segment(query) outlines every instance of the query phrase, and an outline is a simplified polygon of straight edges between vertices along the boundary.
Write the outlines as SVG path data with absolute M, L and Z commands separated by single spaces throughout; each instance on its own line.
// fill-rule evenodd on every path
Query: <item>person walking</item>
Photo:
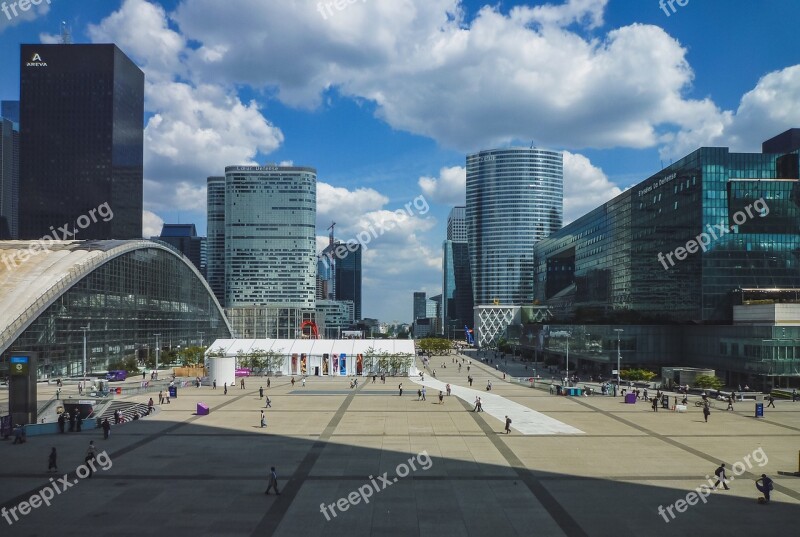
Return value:
M 656 412 L 658 411 L 658 399 L 655 397 L 653 397 L 651 401 L 653 411 Z
M 227 395 L 228 390 L 227 386 L 227 382 L 225 382 L 224 385 L 224 395 Z
M 271 385 L 271 380 L 269 377 L 267 380 L 267 388 L 269 389 Z
M 707 402 L 703 407 L 703 413 L 706 424 L 707 423 L 710 412 L 709 405 Z
M 163 391 L 164 390 L 160 390 L 158 395 L 159 401 L 159 405 L 162 405 L 164 400 Z
M 165 400 L 166 404 L 171 404 L 170 395 L 170 394 L 169 390 L 168 390 L 164 392 Z
M 795 387 L 792 392 L 792 402 L 796 402 L 797 401 L 798 397 L 797 389 Z
M 480 403 L 480 397 L 476 397 L 474 404 L 475 405 L 473 411 L 473 412 L 477 412 L 479 411 Z
M 263 410 L 261 410 L 260 424 L 261 428 L 262 428 L 266 427 L 267 423 L 266 422 L 266 418 Z
M 769 405 L 768 403 L 767 408 L 771 407 L 774 408 L 775 408 L 775 403 L 774 405 L 775 399 L 771 393 L 768 395 L 768 399 Z
M 290 381 L 292 386 L 293 388 L 295 384 L 295 382 L 296 382 L 294 377 L 292 376 Z
M 95 446 L 93 441 L 90 441 L 87 450 L 84 460 L 85 464 L 89 471 L 88 478 L 91 478 L 93 474 L 93 465 L 89 463 L 95 459 L 97 454 Z
M 269 396 L 266 397 L 265 408 L 271 408 L 271 401 L 269 397 Z
M 245 389 L 245 380 L 243 377 L 240 381 L 240 389 Z
M 108 440 L 110 433 L 111 425 L 108 419 L 109 418 L 105 418 L 102 423 L 102 427 L 103 431 L 104 439 Z
M 264 389 L 262 385 L 259 389 L 259 399 L 263 399 L 264 395 Z
M 56 399 L 59 400 L 60 400 L 61 387 L 58 387 L 57 390 L 56 395 Z
M 278 488 L 277 480 L 277 476 L 275 467 L 273 466 L 271 469 L 269 476 L 268 486 L 265 492 L 268 495 L 271 489 L 274 488 L 276 495 L 280 495 Z
M 444 396 L 442 391 L 439 391 L 439 404 L 443 404 Z
M 727 406 L 726 410 L 733 411 L 734 409 L 733 405 L 734 397 L 732 393 L 728 398 L 727 401 Z
M 401 383 L 400 382 L 398 387 L 399 391 L 399 396 L 402 396 L 403 392 L 403 384 Z
M 757 490 L 763 494 L 764 494 L 764 503 L 770 503 L 770 491 L 774 489 L 773 480 L 766 476 L 766 474 L 762 474 L 761 478 L 757 479 L 755 482 Z
M 512 420 L 507 416 L 505 416 L 505 433 L 509 435 L 510 431 Z
M 481 397 L 478 397 L 478 412 L 482 412 L 483 410 L 482 405 L 482 401 Z
M 302 387 L 305 387 L 306 385 L 306 377 L 302 377 L 301 381 Z
M 418 397 L 417 401 L 421 401 L 422 397 L 422 390 L 420 389 L 418 389 Z
M 426 401 L 426 387 L 424 386 L 423 385 L 421 393 L 422 397 L 422 401 Z
M 51 451 L 48 458 L 48 472 L 53 472 L 58 473 L 57 460 L 57 452 L 55 447 L 52 447 Z
M 446 385 L 446 390 L 447 396 L 450 396 L 451 394 L 451 387 L 449 383 L 447 384 Z
M 719 467 L 715 470 L 715 474 L 717 477 L 717 481 L 712 488 L 716 490 L 720 483 L 724 486 L 725 490 L 730 490 L 727 484 L 727 479 L 725 465 L 724 463 L 721 463 Z
M 214 379 L 212 385 L 212 389 L 215 390 L 217 389 L 217 383 L 216 379 Z
M 59 433 L 62 434 L 65 432 L 65 424 L 66 420 L 63 412 L 58 417 L 57 421 L 58 425 Z
M 148 415 L 152 413 L 154 409 L 154 402 L 152 397 L 150 397 L 148 403 Z
M 468 376 L 468 382 L 470 387 L 472 386 L 473 382 L 473 378 L 470 376 Z

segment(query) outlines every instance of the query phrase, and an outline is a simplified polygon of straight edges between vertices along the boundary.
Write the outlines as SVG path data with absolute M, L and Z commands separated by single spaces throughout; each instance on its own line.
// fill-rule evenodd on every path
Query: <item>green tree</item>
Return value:
M 634 381 L 650 381 L 656 377 L 656 373 L 647 370 L 639 369 L 632 369 L 628 370 L 620 370 L 620 378 L 625 380 Z
M 140 373 L 139 369 L 138 362 L 135 356 L 130 356 L 123 359 L 118 360 L 110 362 L 108 366 L 109 371 L 125 370 L 129 373 Z
M 715 376 L 707 375 L 700 375 L 695 378 L 695 386 L 705 389 L 713 389 L 717 390 L 721 388 L 723 384 L 721 380 Z

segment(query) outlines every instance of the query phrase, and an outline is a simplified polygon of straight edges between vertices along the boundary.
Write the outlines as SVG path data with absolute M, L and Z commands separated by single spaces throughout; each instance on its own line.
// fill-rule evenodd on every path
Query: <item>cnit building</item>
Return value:
M 534 246 L 536 303 L 547 306 L 552 317 L 548 324 L 520 324 L 510 327 L 507 335 L 527 352 L 545 360 L 562 362 L 568 344 L 571 368 L 580 373 L 609 376 L 616 367 L 618 346 L 623 368 L 684 366 L 712 369 L 732 387 L 800 386 L 800 164 L 800 130 L 793 129 L 764 142 L 761 153 L 735 153 L 724 147 L 701 147 L 541 241 Z M 563 337 L 549 337 L 555 331 Z

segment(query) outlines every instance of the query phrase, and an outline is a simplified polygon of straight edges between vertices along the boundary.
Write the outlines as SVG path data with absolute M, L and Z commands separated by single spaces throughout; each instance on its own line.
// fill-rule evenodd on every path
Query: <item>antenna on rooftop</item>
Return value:
M 330 230 L 329 239 L 329 245 L 333 246 L 334 242 L 334 229 L 336 224 L 334 221 L 331 226 L 327 229 Z
M 66 22 L 67 21 L 62 21 L 61 26 L 61 44 L 72 44 L 72 38 L 71 31 L 69 27 Z

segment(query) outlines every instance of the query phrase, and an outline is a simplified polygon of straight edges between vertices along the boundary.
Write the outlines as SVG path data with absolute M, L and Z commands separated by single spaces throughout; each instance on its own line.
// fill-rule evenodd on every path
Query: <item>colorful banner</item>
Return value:
M 300 361 L 301 367 L 301 374 L 306 376 L 307 372 L 307 358 L 306 354 L 302 354 L 301 357 L 301 363 Z
M 343 353 L 343 354 L 340 355 L 340 375 L 345 376 L 347 375 L 347 365 L 346 367 L 347 361 L 347 355 Z
M 322 369 L 322 374 L 324 375 L 328 375 L 329 373 L 329 355 L 325 354 L 324 356 L 323 354 Z
M 358 353 L 357 358 L 357 364 L 356 368 L 357 372 L 357 375 L 362 375 L 363 373 L 363 355 Z
M 291 374 L 296 376 L 297 372 L 298 358 L 297 354 L 293 354 L 292 356 L 291 365 Z
M 333 357 L 333 369 L 332 373 L 333 375 L 337 375 L 339 370 L 339 359 L 338 354 L 334 354 Z

